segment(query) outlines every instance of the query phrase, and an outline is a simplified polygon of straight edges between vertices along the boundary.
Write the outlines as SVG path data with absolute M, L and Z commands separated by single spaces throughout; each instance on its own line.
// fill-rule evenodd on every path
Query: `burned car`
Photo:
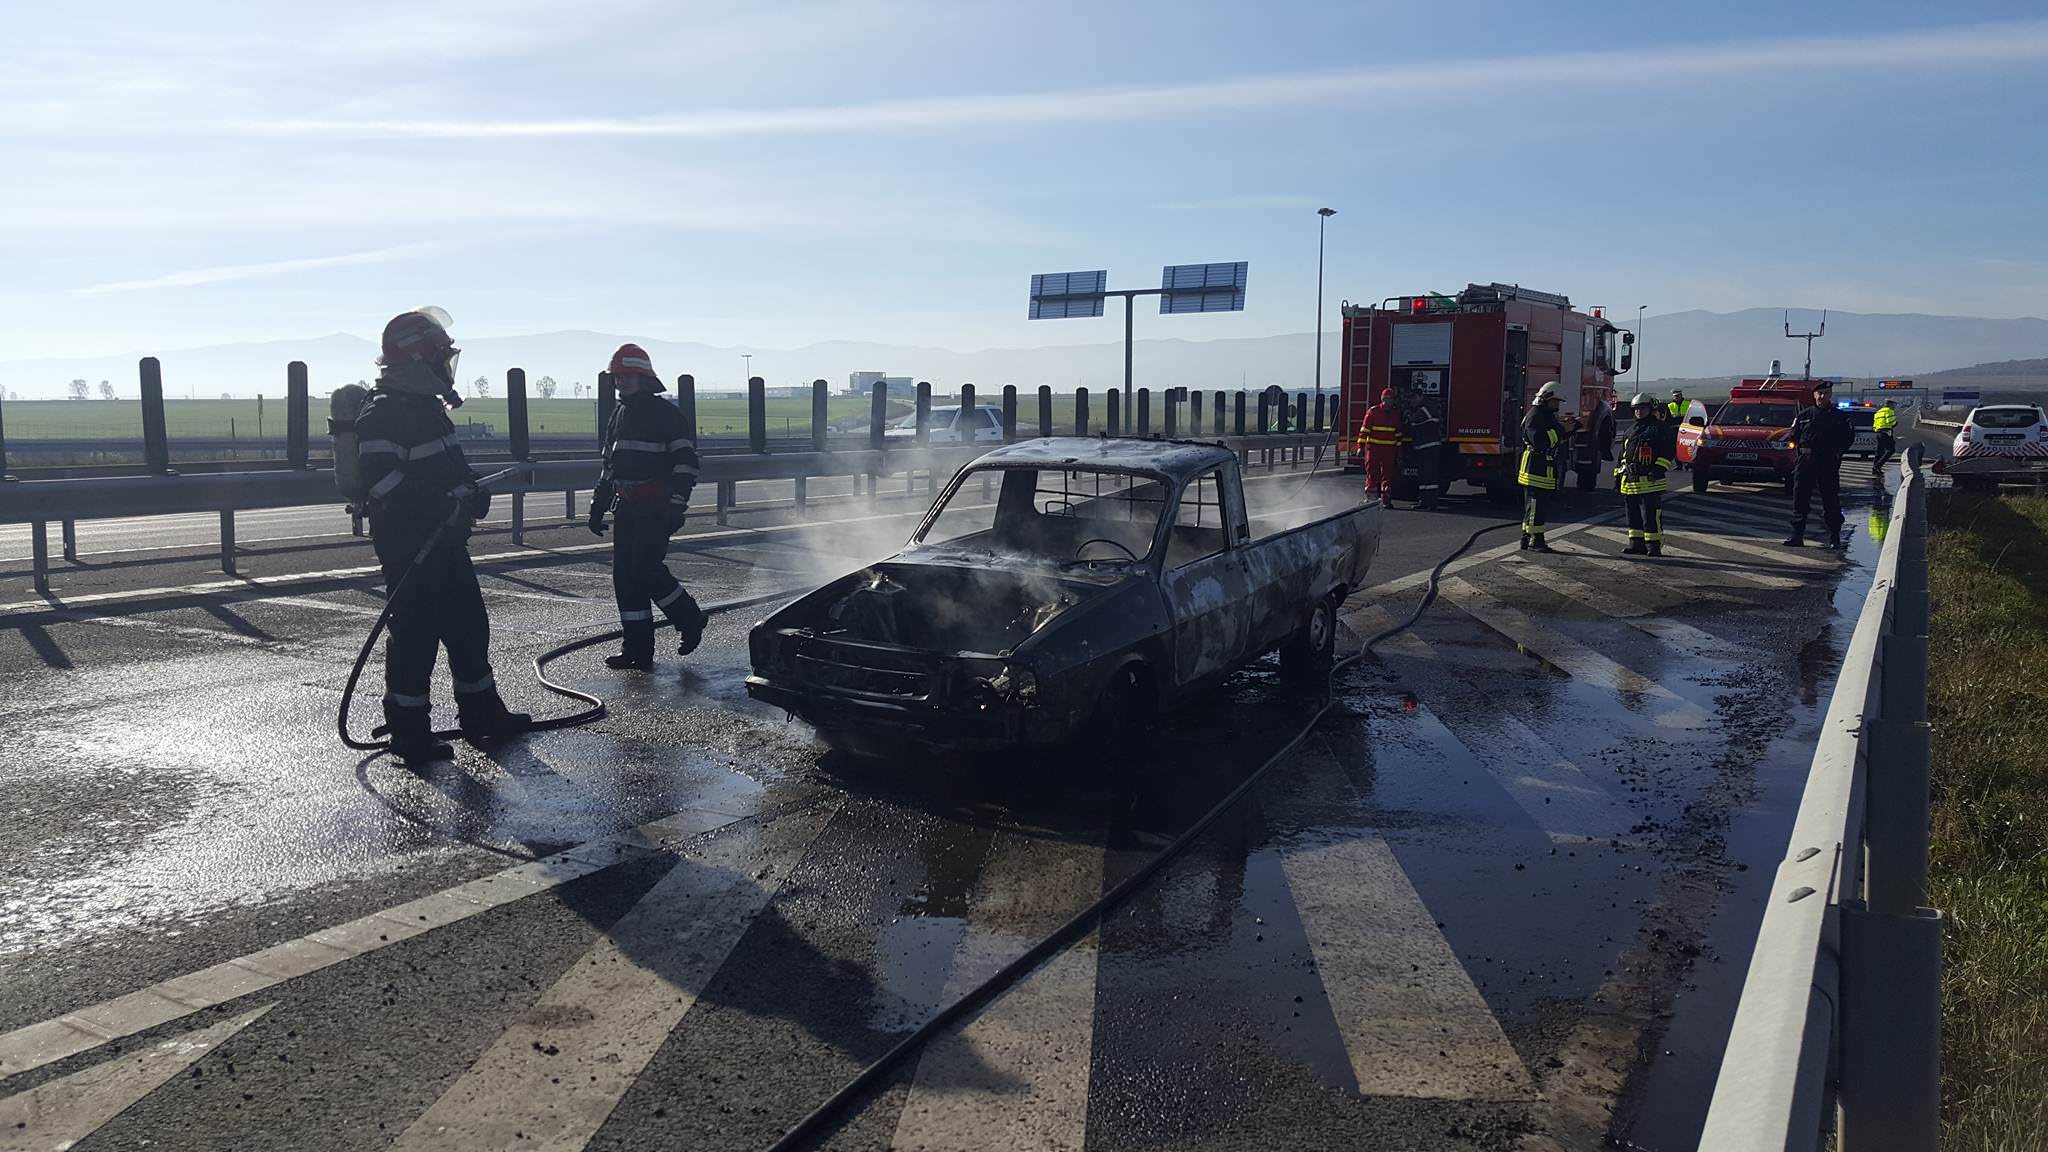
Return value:
M 1379 541 L 1378 506 L 1361 504 L 1294 526 L 1248 515 L 1236 456 L 1224 447 L 1191 442 L 1126 439 L 1048 438 L 994 449 L 957 473 L 899 554 L 816 589 L 758 624 L 751 632 L 749 694 L 804 718 L 835 746 L 868 753 L 914 743 L 949 749 L 1061 744 L 1091 731 L 1113 741 L 1138 729 L 1172 703 L 1277 646 L 1285 671 L 1312 678 L 1330 664 L 1341 600 L 1360 585 Z

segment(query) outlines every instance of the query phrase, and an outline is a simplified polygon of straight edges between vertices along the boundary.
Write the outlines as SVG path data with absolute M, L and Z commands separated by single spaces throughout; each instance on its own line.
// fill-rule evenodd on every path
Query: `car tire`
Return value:
M 1691 489 L 1696 494 L 1702 494 L 1707 492 L 1710 478 L 1708 468 L 1696 462 L 1691 471 Z
M 1301 626 L 1282 643 L 1279 653 L 1283 678 L 1292 683 L 1307 687 L 1319 685 L 1327 680 L 1333 662 L 1337 629 L 1337 597 L 1333 594 L 1324 597 L 1312 605 Z

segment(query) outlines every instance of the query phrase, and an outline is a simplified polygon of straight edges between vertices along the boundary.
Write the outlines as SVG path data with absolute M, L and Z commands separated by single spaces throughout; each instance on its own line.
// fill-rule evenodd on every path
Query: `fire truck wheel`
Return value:
M 1693 493 L 1702 494 L 1707 491 L 1709 482 L 1709 472 L 1706 466 L 1696 461 L 1691 471 L 1691 486 Z

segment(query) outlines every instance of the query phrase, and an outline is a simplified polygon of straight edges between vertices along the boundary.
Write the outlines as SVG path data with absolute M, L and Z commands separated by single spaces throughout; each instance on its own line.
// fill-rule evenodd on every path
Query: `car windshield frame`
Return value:
M 1987 430 L 2010 431 L 2020 431 L 2038 427 L 2044 422 L 2042 410 L 2038 407 L 2026 405 L 2002 405 L 1982 407 L 1973 410 L 1968 419 L 1970 426 Z M 2001 418 L 2008 414 L 2018 416 L 2025 413 L 2025 418 L 2019 422 L 2006 422 Z M 1982 418 L 1987 415 L 2000 418 L 1988 422 Z
M 1148 563 L 1157 554 L 1177 492 L 1176 480 L 1163 470 L 1082 462 L 1025 460 L 976 462 L 956 473 L 911 536 L 905 550 L 947 549 L 1042 563 L 1062 568 L 1135 567 Z M 1004 486 L 1013 473 L 1034 474 L 1030 505 L 1032 515 L 1052 519 L 1095 519 L 1105 524 L 1141 522 L 1139 517 L 1099 517 L 1049 513 L 1042 496 L 1052 495 L 1071 508 L 1102 501 L 1104 508 L 1145 484 L 1157 484 L 1159 495 L 1144 532 L 1142 550 L 1117 539 L 1133 553 L 1127 556 L 1118 547 L 1097 547 L 1102 554 L 1083 558 L 1017 547 L 1014 541 L 1003 547 L 992 546 L 993 541 L 972 542 L 994 532 L 994 514 L 990 527 L 937 541 L 927 539 L 960 494 L 980 476 L 993 475 L 1000 478 L 993 510 L 999 515 L 1009 494 Z M 1057 477 L 1093 476 L 1098 479 L 1115 478 L 1124 482 L 1120 490 L 1103 491 L 1098 484 L 1084 489 L 1068 482 L 1050 489 L 1045 486 L 1047 474 Z M 1123 499 L 1127 512 L 1150 503 L 1151 498 Z M 1139 533 L 1126 532 L 1131 542 L 1139 540 Z
M 1775 400 L 1732 400 L 1723 404 L 1710 421 L 1710 426 L 1717 428 L 1765 428 L 1779 430 L 1792 428 L 1801 408 L 1794 402 Z M 1732 419 L 1731 415 L 1753 415 L 1780 412 L 1784 414 L 1784 423 L 1759 422 L 1753 419 Z

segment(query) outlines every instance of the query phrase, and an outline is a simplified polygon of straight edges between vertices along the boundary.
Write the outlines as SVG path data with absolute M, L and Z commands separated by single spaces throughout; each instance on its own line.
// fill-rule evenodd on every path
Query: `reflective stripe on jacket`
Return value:
M 1539 405 L 1531 409 L 1522 426 L 1524 449 L 1516 478 L 1523 487 L 1551 490 L 1557 489 L 1560 471 L 1558 464 L 1559 451 L 1566 439 L 1556 415 L 1545 406 Z
M 622 496 L 641 499 L 665 494 L 672 503 L 686 504 L 699 474 L 699 458 L 694 441 L 689 437 L 679 408 L 654 392 L 638 392 L 622 398 L 614 414 L 604 450 L 606 472 L 619 486 Z
M 1371 446 L 1392 446 L 1398 443 L 1401 432 L 1400 418 L 1397 410 L 1385 404 L 1375 404 L 1368 409 L 1360 429 L 1359 438 L 1361 443 Z
M 1624 496 L 1668 492 L 1667 472 L 1673 467 L 1676 448 L 1676 428 L 1664 421 L 1637 421 L 1624 442 L 1620 462 L 1614 471 L 1620 479 L 1620 490 Z
M 355 419 L 362 483 L 379 518 L 423 525 L 435 523 L 449 515 L 451 500 L 465 499 L 475 492 L 475 475 L 468 465 L 442 401 L 437 397 L 379 387 L 371 390 Z

